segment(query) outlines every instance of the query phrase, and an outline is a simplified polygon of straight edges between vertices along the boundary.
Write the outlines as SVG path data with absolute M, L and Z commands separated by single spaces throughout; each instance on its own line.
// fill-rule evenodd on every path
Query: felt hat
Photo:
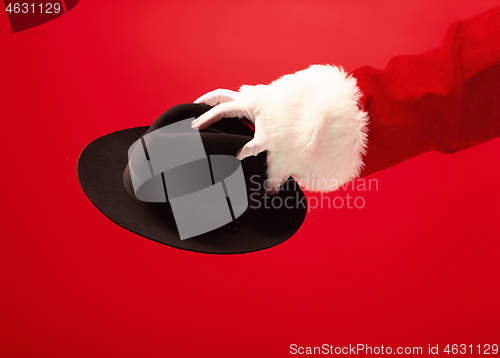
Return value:
M 299 185 L 291 178 L 282 187 L 278 195 L 270 197 L 264 194 L 266 177 L 266 152 L 240 161 L 236 158 L 236 151 L 253 138 L 254 132 L 240 120 L 225 118 L 200 131 L 193 130 L 189 125 L 190 121 L 213 107 L 202 104 L 181 104 L 171 108 L 164 113 L 149 127 L 139 127 L 122 130 L 108 134 L 89 143 L 80 154 L 77 169 L 80 185 L 91 202 L 108 218 L 125 229 L 152 240 L 172 247 L 199 252 L 217 254 L 231 254 L 246 253 L 273 247 L 290 238 L 300 227 L 307 211 L 307 202 Z

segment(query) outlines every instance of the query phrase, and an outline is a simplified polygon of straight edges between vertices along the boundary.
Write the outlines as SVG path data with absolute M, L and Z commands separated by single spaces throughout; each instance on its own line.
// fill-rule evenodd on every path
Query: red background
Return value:
M 317 209 L 310 212 L 298 233 L 283 244 L 262 252 L 233 256 L 212 256 L 173 249 L 134 235 L 106 219 L 87 199 L 77 182 L 76 161 L 84 146 L 99 136 L 128 127 L 147 125 L 171 105 L 191 101 L 215 87 L 236 89 L 242 84 L 266 83 L 314 63 L 340 64 L 350 71 L 366 64 L 381 68 L 395 55 L 420 53 L 439 46 L 450 22 L 470 17 L 499 4 L 497 0 L 455 1 L 275 1 L 82 1 L 64 17 L 13 35 L 5 13 L 0 14 L 0 95 L 2 187 L 0 269 L 0 357 L 289 357 L 289 345 L 312 346 L 326 343 L 338 346 L 361 343 L 376 346 L 413 346 L 500 343 L 500 232 L 499 221 L 500 139 L 451 155 L 428 153 L 371 176 L 379 181 L 379 191 L 349 193 L 366 198 L 364 209 Z M 329 197 L 347 195 L 343 190 Z

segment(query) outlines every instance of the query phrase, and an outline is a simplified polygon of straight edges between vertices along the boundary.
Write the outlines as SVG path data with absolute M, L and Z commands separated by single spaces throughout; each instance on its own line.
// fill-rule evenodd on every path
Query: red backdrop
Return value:
M 174 104 L 194 101 L 199 95 L 218 87 L 236 89 L 242 84 L 268 83 L 279 76 L 318 63 L 340 64 L 350 71 L 366 64 L 381 68 L 395 55 L 420 53 L 440 45 L 447 26 L 455 20 L 471 17 L 498 4 L 498 0 L 454 1 L 282 1 L 81 1 L 71 12 L 41 26 L 13 34 L 5 12 L 0 15 L 0 115 L 2 126 L 2 183 L 0 271 L 0 357 L 290 357 L 290 344 L 301 346 L 367 344 L 374 346 L 421 346 L 454 344 L 500 344 L 500 232 L 499 221 L 500 139 L 451 155 L 428 153 L 368 177 L 378 181 L 378 190 L 362 191 L 347 189 L 328 196 L 363 196 L 364 208 L 312 209 L 298 233 L 283 244 L 262 252 L 233 256 L 214 256 L 177 250 L 140 237 L 110 222 L 90 202 L 79 187 L 76 171 L 77 157 L 86 144 L 100 136 L 124 128 L 150 124 L 158 115 Z

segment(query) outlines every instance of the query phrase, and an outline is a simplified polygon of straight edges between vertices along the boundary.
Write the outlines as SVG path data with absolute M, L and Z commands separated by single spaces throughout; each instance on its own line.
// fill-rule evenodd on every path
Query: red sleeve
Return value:
M 458 21 L 450 26 L 441 47 L 419 55 L 411 55 L 399 56 L 391 59 L 385 69 L 379 70 L 369 66 L 365 66 L 353 72 L 363 93 L 362 104 L 370 117 L 368 151 L 364 158 L 365 168 L 360 176 L 365 176 L 431 150 L 435 150 L 444 153 L 452 153 L 500 136 L 500 6 L 468 20 Z

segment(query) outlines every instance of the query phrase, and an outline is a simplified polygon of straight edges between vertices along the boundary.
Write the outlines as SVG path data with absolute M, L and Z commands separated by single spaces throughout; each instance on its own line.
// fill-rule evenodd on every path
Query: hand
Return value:
M 264 126 L 265 122 L 265 116 L 264 112 L 256 99 L 241 93 L 225 89 L 217 89 L 206 94 L 198 98 L 194 103 L 203 103 L 214 107 L 193 121 L 192 126 L 193 129 L 203 129 L 223 118 L 230 118 L 235 117 L 242 118 L 246 118 L 255 126 L 255 133 L 254 138 L 241 148 L 237 153 L 237 158 L 241 160 L 249 156 L 254 156 L 267 149 L 268 145 L 268 136 Z

